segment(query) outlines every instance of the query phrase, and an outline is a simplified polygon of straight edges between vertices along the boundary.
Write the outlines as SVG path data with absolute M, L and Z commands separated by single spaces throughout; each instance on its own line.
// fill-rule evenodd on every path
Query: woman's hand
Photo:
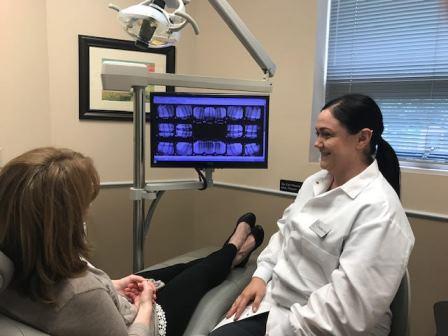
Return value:
M 152 308 L 153 303 L 155 302 L 156 294 L 156 288 L 152 281 L 151 281 L 144 279 L 144 281 L 143 281 L 138 284 L 139 289 L 138 287 L 139 292 L 137 296 L 136 294 L 133 299 L 135 307 L 138 309 L 143 305 L 149 304 Z
M 262 279 L 257 277 L 253 277 L 251 281 L 237 298 L 226 315 L 227 318 L 230 318 L 235 313 L 235 320 L 238 320 L 245 308 L 251 303 L 253 312 L 256 312 L 258 309 L 260 304 L 266 293 L 266 283 Z
M 145 325 L 149 327 L 153 312 L 153 302 L 155 295 L 156 288 L 152 282 L 145 279 L 138 284 L 139 290 L 139 295 L 134 296 L 134 304 L 137 309 L 137 314 L 134 323 L 140 323 Z
M 136 296 L 140 295 L 141 289 L 140 283 L 147 282 L 146 278 L 136 275 L 130 275 L 118 280 L 111 280 L 115 288 L 118 292 L 127 298 L 132 302 L 134 302 Z

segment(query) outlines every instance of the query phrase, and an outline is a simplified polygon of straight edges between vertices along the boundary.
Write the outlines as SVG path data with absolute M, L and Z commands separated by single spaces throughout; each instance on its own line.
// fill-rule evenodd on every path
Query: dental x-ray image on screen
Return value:
M 151 93 L 151 167 L 158 167 L 231 168 L 267 168 L 268 156 L 268 122 L 269 96 L 242 95 L 201 94 L 191 93 Z

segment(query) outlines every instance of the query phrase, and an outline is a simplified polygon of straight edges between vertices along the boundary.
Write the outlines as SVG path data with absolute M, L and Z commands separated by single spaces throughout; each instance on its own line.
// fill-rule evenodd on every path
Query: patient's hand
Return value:
M 138 308 L 143 304 L 148 304 L 153 305 L 156 299 L 156 292 L 157 290 L 153 282 L 149 280 L 145 279 L 143 280 L 145 281 L 138 283 L 138 294 L 133 296 L 133 301 L 136 307 Z
M 257 277 L 253 277 L 251 281 L 237 298 L 226 315 L 227 318 L 230 318 L 235 313 L 235 320 L 238 320 L 240 316 L 246 307 L 252 302 L 252 309 L 255 313 L 258 309 L 260 304 L 266 293 L 266 283 L 262 279 Z
M 129 276 L 116 280 L 111 280 L 117 292 L 129 299 L 129 300 L 134 303 L 135 297 L 139 295 L 142 289 L 141 282 L 147 282 L 146 278 L 136 275 L 129 275 Z
M 134 304 L 137 309 L 137 315 L 133 323 L 141 323 L 149 327 L 151 322 L 153 311 L 153 299 L 155 292 L 155 286 L 149 281 L 146 280 L 139 283 L 140 292 L 138 296 L 135 297 Z

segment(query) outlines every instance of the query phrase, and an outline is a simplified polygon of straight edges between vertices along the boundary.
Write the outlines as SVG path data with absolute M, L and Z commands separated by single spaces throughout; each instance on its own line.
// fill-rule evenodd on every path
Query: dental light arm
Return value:
M 270 78 L 274 76 L 276 70 L 276 66 L 260 43 L 251 32 L 235 11 L 226 0 L 209 0 L 209 2 L 244 46 L 265 74 L 267 74 Z
M 191 16 L 186 13 L 185 6 L 191 0 L 146 0 L 136 5 L 120 10 L 117 6 L 110 4 L 109 7 L 119 12 L 118 16 L 126 32 L 136 40 L 136 45 L 143 47 L 151 47 L 155 48 L 173 45 L 179 40 L 180 36 L 179 31 L 185 27 L 188 23 L 192 26 L 196 34 L 199 34 L 199 28 L 196 22 Z M 276 66 L 266 52 L 262 46 L 238 15 L 226 0 L 208 0 L 212 6 L 248 51 L 266 76 L 273 77 L 276 70 Z M 169 12 L 165 7 L 173 9 Z

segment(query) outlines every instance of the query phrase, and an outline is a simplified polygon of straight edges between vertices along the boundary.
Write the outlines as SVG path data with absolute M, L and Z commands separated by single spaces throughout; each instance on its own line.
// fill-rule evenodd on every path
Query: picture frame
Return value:
M 78 35 L 79 69 L 79 119 L 119 121 L 133 121 L 133 105 L 131 92 L 113 91 L 106 91 L 102 89 L 101 76 L 101 68 L 103 60 L 109 60 L 142 63 L 146 64 L 149 70 L 160 73 L 175 73 L 175 47 L 139 49 L 132 41 L 82 35 Z M 147 90 L 148 96 L 150 91 L 166 92 L 174 92 L 174 87 L 170 86 L 148 86 Z M 147 97 L 145 106 L 146 116 L 146 120 L 149 121 L 149 96 Z

